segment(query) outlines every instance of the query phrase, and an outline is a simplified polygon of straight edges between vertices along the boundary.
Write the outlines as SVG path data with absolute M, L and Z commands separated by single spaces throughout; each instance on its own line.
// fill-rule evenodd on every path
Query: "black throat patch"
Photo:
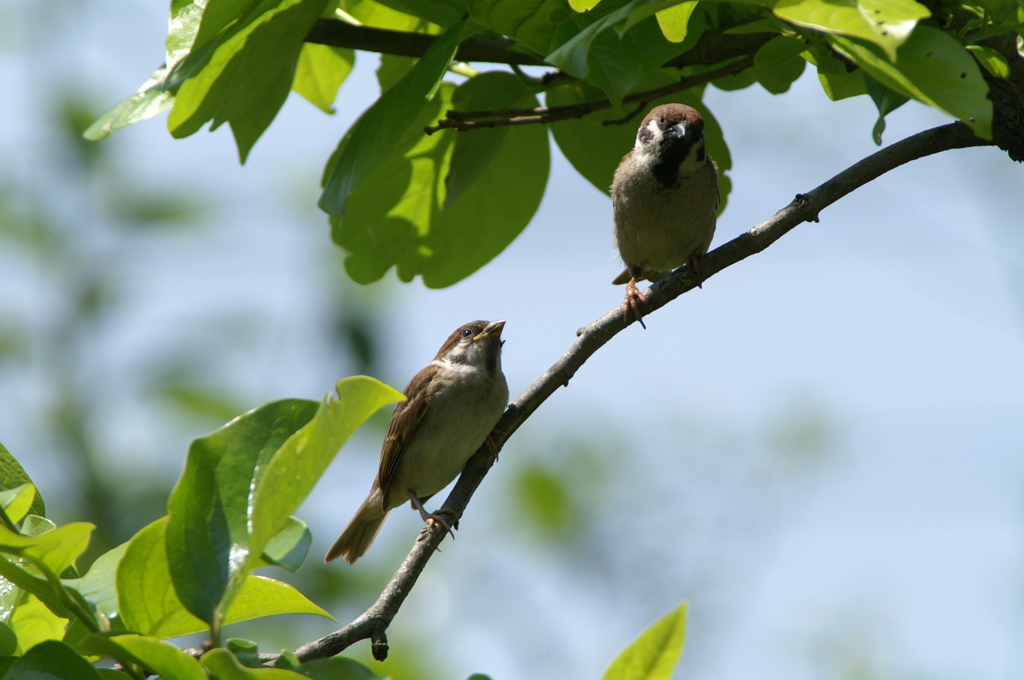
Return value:
M 687 136 L 680 139 L 673 139 L 663 140 L 659 153 L 660 160 L 652 167 L 652 174 L 665 188 L 674 188 L 678 186 L 678 179 L 679 167 L 695 144 L 702 140 L 702 133 L 698 132 L 695 136 Z M 703 161 L 705 156 L 702 145 L 698 150 L 697 157 L 698 162 Z

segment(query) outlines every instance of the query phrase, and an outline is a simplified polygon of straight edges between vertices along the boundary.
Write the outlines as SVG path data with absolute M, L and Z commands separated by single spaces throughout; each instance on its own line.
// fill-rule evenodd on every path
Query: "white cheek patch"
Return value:
M 658 124 L 657 120 L 653 119 L 644 127 L 652 134 L 650 145 L 656 144 L 662 136 L 662 132 Z M 638 134 L 634 149 L 638 152 L 643 153 L 647 153 L 647 146 L 640 141 L 640 137 Z

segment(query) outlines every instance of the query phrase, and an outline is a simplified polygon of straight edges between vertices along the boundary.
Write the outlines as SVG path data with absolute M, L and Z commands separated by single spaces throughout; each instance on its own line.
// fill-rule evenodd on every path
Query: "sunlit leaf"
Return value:
M 11 489 L 32 481 L 23 468 L 0 442 L 0 489 Z M 42 498 L 38 491 L 30 509 L 33 514 L 45 516 L 45 506 Z
M 338 90 L 352 70 L 355 60 L 354 50 L 311 43 L 305 43 L 300 53 L 292 85 L 292 89 L 325 113 L 334 114 L 333 102 L 336 98 Z
M 9 520 L 16 523 L 21 521 L 30 511 L 37 495 L 36 487 L 31 482 L 23 484 L 0 492 L 0 504 Z
M 180 600 L 191 613 L 210 624 L 231 581 L 243 567 L 250 549 L 249 528 L 251 493 L 261 479 L 268 464 L 283 443 L 311 419 L 319 404 L 307 400 L 287 399 L 269 403 L 240 416 L 210 435 L 194 440 L 190 446 L 185 468 L 168 501 L 167 554 L 175 589 Z
M 161 638 L 175 637 L 202 631 L 207 628 L 207 624 L 189 613 L 178 598 L 171 581 L 163 538 L 167 517 L 148 526 L 131 539 L 119 566 L 117 576 L 121 615 L 128 629 Z M 326 613 L 307 599 L 290 585 L 268 578 L 249 575 L 233 599 L 224 620 L 225 625 L 249 619 L 280 614 L 306 613 L 329 617 Z
M 195 133 L 209 121 L 213 130 L 225 122 L 230 123 L 243 164 L 253 145 L 273 120 L 290 91 L 304 39 L 329 0 L 280 0 L 276 7 L 268 9 L 228 39 L 217 45 L 204 65 L 181 85 L 176 94 L 173 108 L 168 118 L 168 129 L 174 137 L 181 138 Z M 202 45 L 211 11 L 226 3 L 210 3 L 195 44 Z
M 465 21 L 460 21 L 435 40 L 419 62 L 375 102 L 346 133 L 325 170 L 324 190 L 319 202 L 320 208 L 332 216 L 344 214 L 347 201 L 363 181 L 381 162 L 385 160 L 436 90 L 460 41 Z
M 153 637 L 134 634 L 125 634 L 116 636 L 92 635 L 78 642 L 77 647 L 87 654 L 110 657 L 125 663 L 133 663 L 151 671 L 166 680 L 207 680 L 205 672 L 197 660 L 176 647 Z
M 528 224 L 543 197 L 549 169 L 549 153 L 546 130 L 539 126 L 518 126 L 489 141 L 504 141 L 489 163 L 483 155 L 493 153 L 494 147 L 484 148 L 476 159 L 462 158 L 462 162 L 481 164 L 481 174 L 466 188 L 467 175 L 463 169 L 454 181 L 463 188 L 456 198 L 444 209 L 455 131 L 445 130 L 424 137 L 422 127 L 436 122 L 450 105 L 454 87 L 447 82 L 396 145 L 396 150 L 369 175 L 360 191 L 353 195 L 345 217 L 332 219 L 334 241 L 350 252 L 345 269 L 356 282 L 365 283 L 378 280 L 394 265 L 401 280 L 408 281 L 420 274 L 426 286 L 436 288 L 447 286 L 467 277 L 501 252 Z M 535 98 L 531 95 L 519 100 L 517 107 L 537 106 Z M 475 151 L 470 140 L 466 153 Z
M 59 617 L 35 597 L 30 594 L 14 611 L 9 622 L 10 627 L 17 637 L 19 645 L 23 650 L 30 649 L 47 640 L 60 640 L 64 637 L 66 625 L 69 619 Z
M 682 652 L 685 640 L 687 609 L 687 603 L 683 604 L 649 627 L 614 660 L 603 677 L 604 680 L 669 680 Z
M 673 43 L 679 43 L 685 40 L 688 34 L 688 28 L 692 14 L 699 4 L 696 0 L 690 0 L 656 12 L 656 19 L 666 39 Z
M 986 70 L 995 77 L 1005 79 L 1009 77 L 1010 71 L 1009 65 L 1003 55 L 994 49 L 978 45 L 969 45 L 965 48 L 970 51 Z
M 925 26 L 920 26 L 899 49 L 895 63 L 890 63 L 877 47 L 871 44 L 840 36 L 829 36 L 834 49 L 861 67 L 871 76 L 896 93 L 921 101 L 960 119 L 974 130 L 975 134 L 986 139 L 990 138 L 993 109 L 992 103 L 987 97 L 988 89 L 977 63 L 967 50 L 951 36 L 940 30 Z
M 907 40 L 919 20 L 930 16 L 930 10 L 913 0 L 780 0 L 772 7 L 775 15 L 792 23 L 828 33 L 850 36 L 872 42 L 883 50 L 891 60 L 895 59 L 897 48 Z

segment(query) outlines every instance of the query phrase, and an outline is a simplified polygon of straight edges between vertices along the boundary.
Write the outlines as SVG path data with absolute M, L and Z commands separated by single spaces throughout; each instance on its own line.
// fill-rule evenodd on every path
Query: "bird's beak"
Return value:
M 677 139 L 682 139 L 686 134 L 686 126 L 682 123 L 677 123 L 671 127 L 666 130 L 666 134 L 670 137 Z
M 492 337 L 499 337 L 503 329 L 505 324 L 504 320 L 490 322 L 485 328 L 485 329 L 473 338 L 474 342 L 486 339 Z

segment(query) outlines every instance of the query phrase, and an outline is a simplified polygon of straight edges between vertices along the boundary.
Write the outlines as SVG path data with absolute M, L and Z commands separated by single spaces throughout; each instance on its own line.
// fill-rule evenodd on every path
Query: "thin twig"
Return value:
M 689 267 L 681 267 L 643 292 L 653 311 L 699 285 L 715 274 L 766 248 L 803 221 L 818 221 L 819 213 L 839 199 L 896 167 L 920 158 L 952 149 L 994 144 L 978 138 L 963 124 L 953 123 L 916 134 L 877 152 L 855 164 L 806 194 L 798 195 L 792 202 L 769 219 L 702 257 L 700 277 L 694 276 Z M 359 640 L 372 638 L 374 658 L 381 659 L 387 656 L 386 631 L 431 556 L 445 536 L 445 529 L 437 524 L 422 530 L 412 549 L 375 603 L 360 616 L 339 630 L 299 648 L 295 653 L 302 662 L 333 656 Z M 493 441 L 499 449 L 539 406 L 560 387 L 566 386 L 579 368 L 599 349 L 634 320 L 631 314 L 627 318 L 622 304 L 577 332 L 578 339 L 564 355 L 508 407 L 492 434 Z M 485 444 L 471 457 L 443 506 L 461 517 L 470 499 L 495 459 Z
M 442 129 L 455 129 L 461 131 L 483 128 L 550 123 L 575 118 L 581 118 L 593 112 L 612 108 L 612 101 L 606 100 L 553 107 L 540 107 L 525 109 L 509 109 L 482 111 L 464 111 L 448 110 L 446 117 L 433 126 L 424 127 L 424 131 L 429 135 Z M 721 78 L 738 74 L 753 65 L 753 56 L 748 56 L 713 70 L 683 78 L 678 81 L 662 87 L 632 94 L 622 99 L 622 104 L 639 103 L 641 108 L 646 104 L 671 94 L 709 83 Z

